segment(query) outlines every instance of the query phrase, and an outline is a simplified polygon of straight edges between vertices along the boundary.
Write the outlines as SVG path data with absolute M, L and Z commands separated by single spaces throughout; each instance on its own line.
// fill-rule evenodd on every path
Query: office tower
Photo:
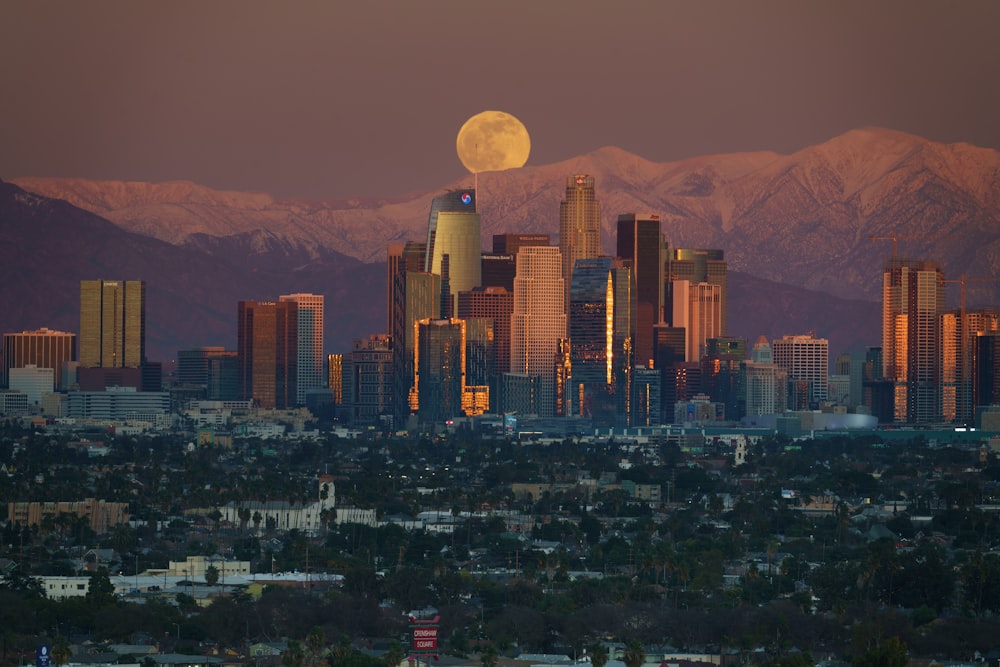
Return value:
M 616 405 L 616 426 L 628 428 L 630 420 L 632 395 L 632 372 L 635 365 L 634 344 L 636 325 L 636 295 L 634 287 L 633 268 L 629 261 L 614 258 L 611 265 L 611 275 L 614 307 L 613 328 L 613 389 Z
M 464 318 L 466 330 L 465 375 L 465 385 L 462 398 L 462 409 L 464 414 L 470 416 L 491 412 L 497 384 L 497 375 L 495 371 L 495 354 L 496 342 L 494 329 L 495 325 L 493 318 Z
M 238 395 L 238 367 L 236 351 L 228 351 L 221 347 L 210 346 L 178 351 L 175 375 L 176 383 L 182 386 L 200 388 L 202 396 L 214 400 L 235 400 Z
M 632 265 L 635 284 L 637 309 L 634 347 L 636 360 L 642 364 L 648 364 L 653 356 L 652 327 L 663 320 L 663 287 L 667 248 L 662 236 L 659 216 L 651 213 L 640 214 L 629 213 L 619 215 L 617 221 L 617 256 Z
M 483 253 L 481 257 L 482 267 L 482 287 L 503 287 L 513 294 L 513 281 L 516 271 L 516 254 L 521 246 L 550 245 L 549 235 L 541 234 L 502 234 L 493 236 L 493 249 L 491 253 Z
M 672 281 L 672 322 L 674 327 L 683 327 L 686 331 L 685 360 L 689 362 L 698 362 L 704 353 L 708 339 L 724 336 L 722 324 L 723 303 L 721 286 L 706 282 L 693 283 L 685 279 Z
M 955 421 L 966 424 L 972 423 L 974 417 L 973 394 L 973 359 L 976 336 L 997 331 L 1000 327 L 1000 311 L 990 308 L 969 309 L 956 309 L 947 311 L 942 314 L 941 379 L 941 411 L 943 420 L 950 422 Z
M 787 335 L 772 341 L 774 364 L 786 371 L 791 389 L 789 408 L 796 410 L 818 408 L 820 403 L 826 401 L 828 396 L 829 344 L 827 339 L 816 338 L 812 333 L 805 335 Z
M 9 383 L 10 370 L 14 368 L 23 368 L 31 364 L 39 368 L 53 368 L 55 387 L 63 388 L 63 364 L 77 361 L 76 334 L 57 331 L 42 328 L 32 331 L 23 331 L 19 333 L 3 333 L 3 379 Z
M 462 415 L 462 398 L 465 386 L 465 321 L 457 319 L 437 320 L 423 319 L 414 324 L 414 384 L 410 393 L 410 408 L 423 424 L 438 423 Z
M 298 339 L 297 362 L 297 391 L 295 401 L 297 405 L 305 405 L 307 392 L 324 387 L 324 295 L 297 293 L 279 296 L 279 301 L 296 303 L 298 307 L 297 335 Z
M 392 417 L 393 401 L 393 341 L 390 335 L 383 334 L 374 334 L 365 339 L 354 339 L 352 349 L 344 362 L 343 398 L 348 420 L 357 425 L 384 425 L 383 420 Z
M 284 409 L 295 405 L 297 397 L 298 328 L 298 304 L 293 301 L 239 301 L 238 306 L 238 380 L 241 398 L 245 400 L 253 399 L 258 407 Z
M 701 386 L 702 382 L 700 365 L 696 362 L 680 362 L 661 370 L 661 388 L 663 408 L 661 412 L 661 417 L 665 422 L 669 420 L 673 423 L 676 403 L 692 400 L 696 395 L 702 393 Z
M 343 386 L 344 355 L 339 353 L 332 353 L 327 355 L 327 384 L 331 391 L 332 401 L 335 406 L 342 405 L 344 401 Z
M 26 395 L 30 406 L 37 406 L 41 404 L 43 396 L 53 392 L 55 384 L 55 371 L 51 368 L 41 368 L 32 363 L 24 366 L 12 368 L 8 379 L 10 390 L 20 392 Z
M 661 374 L 659 369 L 638 366 L 633 369 L 631 407 L 629 417 L 629 425 L 633 427 L 652 426 L 657 426 L 663 423 L 661 416 L 661 408 L 662 402 L 660 394 L 661 386 Z
M 557 350 L 554 358 L 553 369 L 555 386 L 554 393 L 554 416 L 561 417 L 573 416 L 574 395 L 573 397 L 572 382 L 572 369 L 571 346 L 568 338 L 560 338 L 557 344 Z
M 607 257 L 577 260 L 572 272 L 572 281 L 568 314 L 571 349 L 572 382 L 570 395 L 575 414 L 592 418 L 610 402 L 610 391 L 613 385 L 614 340 L 613 336 L 614 314 L 614 293 L 611 271 L 611 259 Z
M 1000 332 L 991 332 L 977 336 L 974 342 L 973 371 L 973 397 L 972 401 L 975 409 L 992 405 L 1000 405 Z
M 395 300 L 392 321 L 392 329 L 388 332 L 391 337 L 393 357 L 393 373 L 392 412 L 397 424 L 401 429 L 410 413 L 408 399 L 410 389 L 413 385 L 413 352 L 414 348 L 413 327 L 415 322 L 425 319 L 440 319 L 441 293 L 442 280 L 440 276 L 432 273 L 400 270 L 394 277 L 395 286 L 393 292 Z
M 389 243 L 387 250 L 387 278 L 386 282 L 387 296 L 387 310 L 386 331 L 391 333 L 394 329 L 396 275 L 402 271 L 423 272 L 426 260 L 427 250 L 426 243 L 411 242 Z
M 458 302 L 457 317 L 464 320 L 479 319 L 490 319 L 493 323 L 494 348 L 493 357 L 493 366 L 490 376 L 498 376 L 511 370 L 510 361 L 511 340 L 510 335 L 511 317 L 513 313 L 514 297 L 513 290 L 509 291 L 502 287 L 484 287 L 458 293 Z
M 721 318 L 719 335 L 727 335 L 728 272 L 723 250 L 716 249 L 685 249 L 677 248 L 668 254 L 670 258 L 666 269 L 667 279 L 667 291 L 665 295 L 665 318 L 670 311 L 673 298 L 672 283 L 676 280 L 687 280 L 692 283 L 708 283 L 719 286 Z M 678 327 L 682 324 L 673 323 Z
M 775 364 L 750 360 L 741 364 L 741 397 L 743 420 L 753 422 L 753 417 L 783 413 L 786 409 L 788 378 L 786 371 Z
M 770 344 L 764 335 L 760 335 L 756 341 L 751 351 L 751 360 L 756 363 L 765 364 L 774 364 L 773 351 Z
M 79 357 L 81 368 L 138 368 L 145 360 L 145 323 L 146 313 L 145 282 L 138 280 L 129 281 L 111 280 L 82 280 L 80 286 L 80 318 Z
M 545 417 L 552 416 L 554 409 L 554 390 L 553 361 L 558 349 L 558 340 L 566 336 L 566 319 L 564 303 L 565 288 L 562 277 L 562 263 L 559 248 L 550 246 L 521 247 L 517 255 L 517 271 L 514 283 L 513 313 L 511 317 L 511 371 L 540 378 L 539 415 Z
M 944 277 L 940 267 L 933 261 L 911 259 L 893 256 L 886 261 L 883 272 L 882 307 L 882 335 L 883 377 L 893 384 L 893 420 L 898 423 L 923 423 L 939 421 L 941 417 L 941 315 L 944 309 Z
M 480 217 L 475 208 L 475 193 L 471 190 L 449 193 L 433 200 L 428 230 L 427 259 L 424 270 L 444 277 L 441 261 L 448 255 L 448 277 L 451 306 L 448 310 L 455 312 L 454 303 L 458 293 L 481 285 L 481 254 Z
M 595 195 L 594 178 L 588 175 L 578 174 L 567 178 L 565 198 L 560 204 L 559 225 L 559 248 L 562 257 L 561 276 L 564 280 L 565 300 L 568 303 L 573 268 L 577 260 L 595 258 L 601 255 L 601 217 L 600 204 Z
M 740 374 L 741 364 L 747 359 L 747 345 L 745 339 L 728 337 L 708 338 L 705 355 L 701 358 L 703 390 L 711 400 L 724 406 L 726 420 L 736 421 L 741 418 L 739 397 L 740 389 Z
M 531 246 L 547 246 L 551 244 L 550 237 L 548 234 L 523 234 L 508 233 L 493 235 L 493 245 L 492 250 L 494 254 L 507 255 L 507 254 L 516 256 L 520 248 Z

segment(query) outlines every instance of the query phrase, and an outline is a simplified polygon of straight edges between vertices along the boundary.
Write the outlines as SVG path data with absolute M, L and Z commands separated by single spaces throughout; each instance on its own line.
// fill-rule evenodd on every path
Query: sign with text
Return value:
M 438 627 L 422 627 L 418 626 L 413 628 L 413 651 L 427 651 L 432 652 L 437 650 Z
M 50 645 L 38 645 L 36 648 L 36 667 L 50 667 Z

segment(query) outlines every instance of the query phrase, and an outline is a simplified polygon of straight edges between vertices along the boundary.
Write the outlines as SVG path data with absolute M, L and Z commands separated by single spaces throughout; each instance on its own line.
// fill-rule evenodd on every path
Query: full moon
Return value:
M 456 142 L 457 153 L 462 163 L 470 173 L 502 170 L 522 167 L 527 160 L 530 152 L 530 137 L 523 123 L 512 115 L 505 112 L 487 110 L 474 115 L 463 124 L 459 131 Z

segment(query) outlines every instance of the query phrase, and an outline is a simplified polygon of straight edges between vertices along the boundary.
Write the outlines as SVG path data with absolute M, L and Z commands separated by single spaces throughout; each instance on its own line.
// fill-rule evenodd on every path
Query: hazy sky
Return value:
M 466 118 L 484 109 L 502 109 L 522 119 L 532 136 L 530 164 L 546 164 L 612 144 L 658 162 L 711 153 L 762 150 L 791 152 L 859 126 L 884 126 L 947 142 L 963 141 L 1000 150 L 1000 1 L 857 0 L 721 1 L 513 0 L 192 1 L 48 2 L 1 0 L 0 5 L 0 177 L 56 176 L 158 181 L 183 178 L 214 187 L 318 198 L 397 194 L 438 187 L 465 173 L 455 153 L 455 136 Z

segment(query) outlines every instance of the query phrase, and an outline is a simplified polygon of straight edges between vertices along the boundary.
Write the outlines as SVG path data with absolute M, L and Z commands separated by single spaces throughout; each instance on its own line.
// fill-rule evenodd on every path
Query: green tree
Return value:
M 300 643 L 294 640 L 290 640 L 285 651 L 281 654 L 281 661 L 282 667 L 305 667 L 306 661 L 305 651 Z
M 591 663 L 593 667 L 605 667 L 609 657 L 607 648 L 602 643 L 597 643 L 591 647 L 590 651 Z
M 70 645 L 66 637 L 59 635 L 54 639 L 51 651 L 51 658 L 57 667 L 68 663 L 72 656 Z
M 643 646 L 636 640 L 631 640 L 625 648 L 622 659 L 627 667 L 641 667 L 645 661 L 646 656 Z
M 215 586 L 219 581 L 220 573 L 218 569 L 213 565 L 209 565 L 206 569 L 204 578 L 207 585 L 211 586 Z
M 497 649 L 492 645 L 490 645 L 480 653 L 480 660 L 482 667 L 497 667 L 499 660 L 499 655 Z
M 870 649 L 864 654 L 851 659 L 852 667 L 905 667 L 909 661 L 907 645 L 897 637 L 892 637 L 884 642 Z
M 91 577 L 85 598 L 88 603 L 96 607 L 103 607 L 115 604 L 114 587 L 106 567 L 100 567 Z
M 383 657 L 386 667 L 397 667 L 406 658 L 406 654 L 402 647 L 398 641 L 394 641 L 390 643 L 388 648 Z

